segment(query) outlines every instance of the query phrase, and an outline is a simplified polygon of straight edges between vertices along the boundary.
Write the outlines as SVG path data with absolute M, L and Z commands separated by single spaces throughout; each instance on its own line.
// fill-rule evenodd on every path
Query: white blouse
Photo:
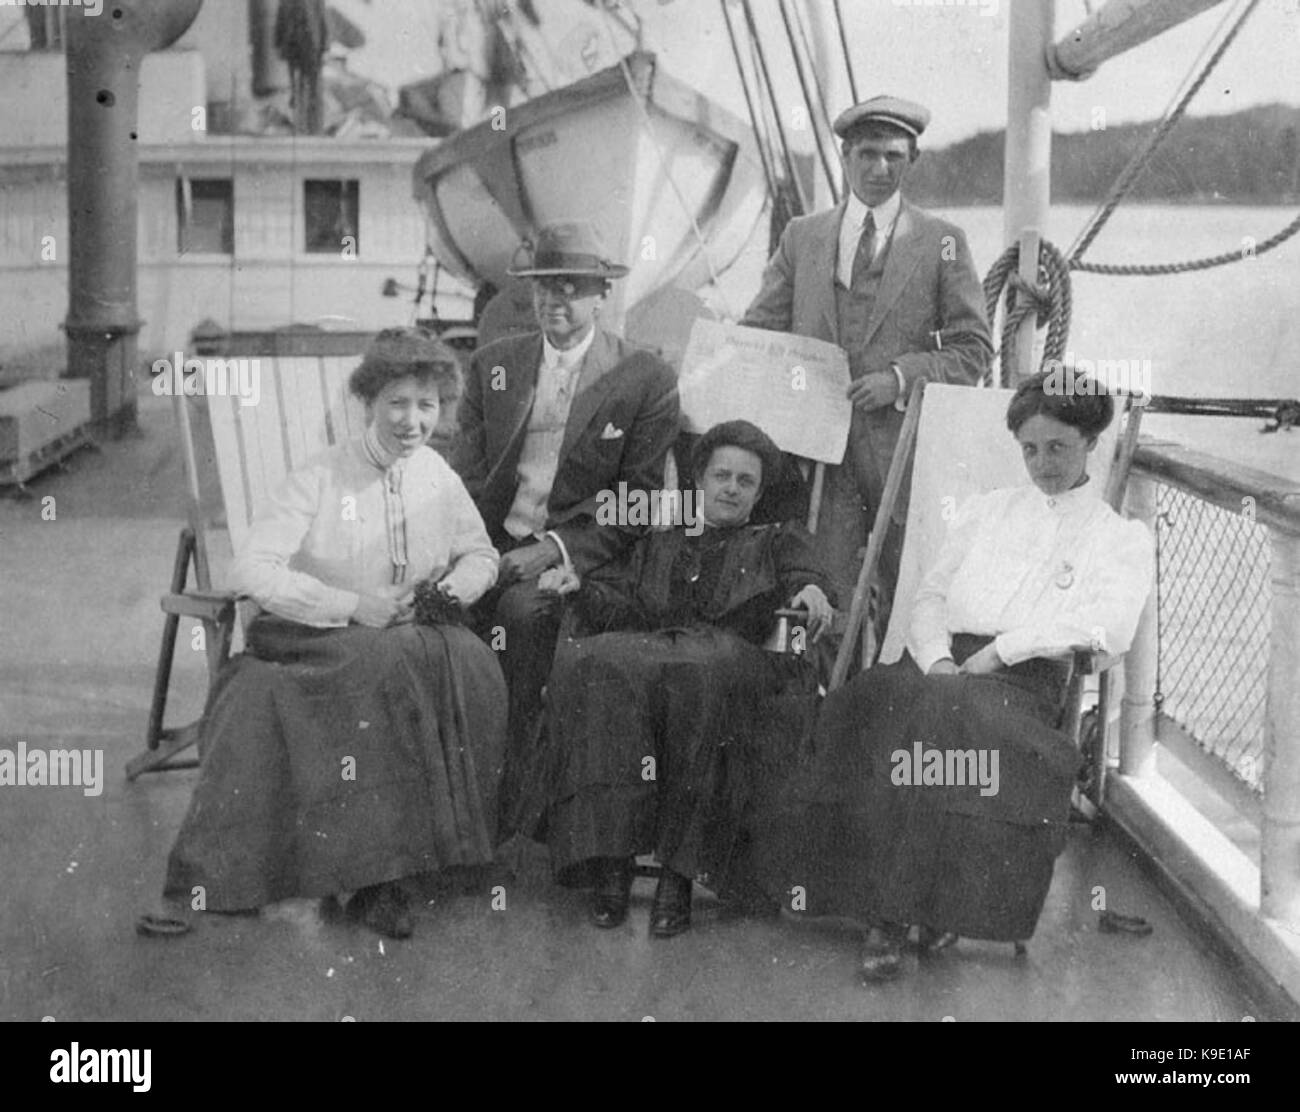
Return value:
M 346 626 L 362 594 L 400 598 L 425 577 L 442 578 L 453 595 L 467 605 L 477 600 L 495 583 L 499 556 L 462 481 L 440 455 L 426 445 L 401 463 L 408 567 L 405 582 L 394 585 L 384 499 L 385 473 L 367 458 L 360 438 L 331 448 L 286 477 L 252 525 L 243 551 L 234 564 L 232 579 L 235 590 L 254 599 L 266 611 L 303 624 L 324 628 Z
M 950 635 L 956 632 L 995 636 L 996 651 L 1006 666 L 1034 657 L 1061 657 L 1078 648 L 1119 655 L 1128 650 L 1154 579 L 1154 544 L 1149 530 L 1140 522 L 1120 517 L 1087 484 L 1051 498 L 1032 485 L 1003 489 L 972 497 L 959 510 L 937 559 L 922 582 L 915 601 L 907 645 L 922 672 L 950 654 Z

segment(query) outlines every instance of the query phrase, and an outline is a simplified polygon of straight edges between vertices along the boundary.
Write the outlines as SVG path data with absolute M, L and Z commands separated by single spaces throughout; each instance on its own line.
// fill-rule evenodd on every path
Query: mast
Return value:
M 1009 0 L 1009 64 L 1007 131 L 1004 161 L 1004 242 L 1020 244 L 1019 274 L 1028 284 L 1036 284 L 1039 245 L 1046 227 L 1050 208 L 1051 102 L 1051 79 L 1045 60 L 1052 45 L 1054 29 L 1054 0 Z M 1011 387 L 1035 372 L 1035 315 L 1031 313 L 1021 325 L 1016 344 L 1016 365 L 1011 369 Z

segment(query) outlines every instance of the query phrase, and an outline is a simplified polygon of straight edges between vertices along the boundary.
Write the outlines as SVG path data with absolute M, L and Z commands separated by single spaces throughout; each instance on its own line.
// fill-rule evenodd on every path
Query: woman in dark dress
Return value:
M 368 926 L 389 937 L 407 937 L 413 928 L 400 878 L 449 866 L 491 863 L 505 723 L 505 686 L 494 652 L 455 620 L 461 610 L 495 582 L 498 556 L 460 479 L 428 444 L 444 406 L 459 394 L 460 370 L 453 351 L 413 328 L 380 333 L 352 377 L 351 389 L 366 404 L 368 427 L 364 437 L 335 446 L 290 475 L 257 518 L 231 572 L 232 586 L 263 609 L 247 630 L 247 651 L 231 660 L 211 697 L 202 730 L 200 778 L 168 863 L 162 911 L 140 917 L 139 931 L 160 936 L 189 930 L 191 910 L 242 911 L 289 897 L 321 897 L 353 893 L 348 910 Z
M 1055 391 L 1043 374 L 1020 386 L 1008 408 L 1007 426 L 1020 444 L 1032 484 L 975 496 L 961 508 L 916 597 L 905 656 L 898 664 L 864 672 L 827 699 L 818 722 L 812 760 L 756 821 L 756 866 L 769 893 L 788 902 L 795 891 L 809 914 L 852 917 L 869 927 L 859 967 L 863 980 L 880 980 L 902 972 L 901 950 L 910 926 L 919 926 L 921 951 L 942 948 L 961 936 L 1019 942 L 1033 933 L 1064 838 L 1079 756 L 1069 737 L 1056 729 L 1075 648 L 1122 654 L 1130 644 L 1154 575 L 1152 539 L 1144 526 L 1112 512 L 1086 474 L 1089 453 L 1113 416 L 1113 399 L 1077 381 L 1073 395 Z
M 690 927 L 692 879 L 699 878 L 721 895 L 738 894 L 750 787 L 762 758 L 759 739 L 776 695 L 793 682 L 807 685 L 809 664 L 762 649 L 783 606 L 808 610 L 807 640 L 817 640 L 833 617 L 825 580 L 800 525 L 748 525 L 765 477 L 774 473 L 780 455 L 768 436 L 746 421 L 718 425 L 701 437 L 694 454 L 701 518 L 642 538 L 623 563 L 585 581 L 573 602 L 583 629 L 599 634 L 561 643 L 547 688 L 548 730 L 538 779 L 553 867 L 561 883 L 595 886 L 589 916 L 598 927 L 617 927 L 627 916 L 634 855 L 655 852 L 663 867 L 651 914 L 651 936 L 670 938 Z

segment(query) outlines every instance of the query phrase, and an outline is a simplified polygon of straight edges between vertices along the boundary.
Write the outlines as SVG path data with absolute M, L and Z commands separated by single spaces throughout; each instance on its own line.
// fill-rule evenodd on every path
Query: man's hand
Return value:
M 790 605 L 791 609 L 805 609 L 808 613 L 807 625 L 811 643 L 817 643 L 830 628 L 834 613 L 833 609 L 821 588 L 810 583 L 794 596 Z
M 413 620 L 413 591 L 409 591 L 398 598 L 362 594 L 350 620 L 357 624 L 373 628 L 381 628 Z
M 956 675 L 960 673 L 960 670 L 952 658 L 946 657 L 934 663 L 928 670 L 927 675 Z
M 867 374 L 852 382 L 848 388 L 847 395 L 856 409 L 864 412 L 885 407 L 894 403 L 899 395 L 898 379 L 891 369 L 887 371 Z
M 980 675 L 991 674 L 1000 670 L 1004 667 L 1003 663 L 996 650 L 995 643 L 991 643 L 967 659 L 960 668 L 960 672 L 964 674 Z
M 538 578 L 538 588 L 541 593 L 562 596 L 574 593 L 580 589 L 581 582 L 578 576 L 571 570 L 560 567 L 547 568 Z
M 519 581 L 529 581 L 537 579 L 544 570 L 562 563 L 562 557 L 559 547 L 553 538 L 547 537 L 542 541 L 515 549 L 505 554 L 500 560 L 498 574 L 498 584 L 507 585 Z

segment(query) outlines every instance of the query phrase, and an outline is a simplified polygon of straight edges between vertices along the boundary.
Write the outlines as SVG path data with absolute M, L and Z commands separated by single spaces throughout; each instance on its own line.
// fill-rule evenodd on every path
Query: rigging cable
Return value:
M 1087 227 L 1069 256 L 1070 269 L 1114 275 L 1153 275 L 1179 273 L 1222 265 L 1251 257 L 1251 253 L 1238 250 L 1203 259 L 1173 264 L 1130 266 L 1084 263 L 1082 257 L 1156 152 L 1185 113 L 1190 102 L 1209 77 L 1259 4 L 1259 0 L 1248 0 L 1243 10 L 1201 71 L 1116 181 L 1095 219 Z M 1265 241 L 1264 250 L 1269 250 L 1290 238 L 1300 229 L 1300 215 L 1289 226 Z M 1261 253 L 1257 246 L 1253 255 Z
M 814 84 L 820 109 L 820 118 L 825 130 L 833 135 L 832 121 L 820 74 L 815 64 L 812 68 Z M 811 46 L 810 35 L 806 27 L 803 6 L 795 5 L 794 10 L 796 23 L 803 49 L 808 57 L 815 60 L 815 55 Z
M 859 102 L 858 86 L 847 39 L 844 20 L 841 9 L 840 0 L 834 0 L 833 8 L 836 20 L 850 88 L 851 99 L 855 105 Z
M 796 170 L 776 98 L 775 90 L 766 61 L 766 57 L 753 16 L 750 0 L 742 0 L 742 8 L 753 45 L 756 51 L 764 85 L 769 97 L 783 157 L 799 210 L 795 215 L 802 215 L 808 212 L 809 206 Z
M 778 5 L 794 62 L 800 88 L 812 131 L 818 157 L 836 205 L 840 204 L 839 190 L 833 172 L 831 163 L 825 151 L 809 84 L 805 73 L 804 60 L 798 45 L 787 6 L 787 0 L 778 0 Z
M 743 64 L 742 57 L 728 10 L 728 0 L 719 0 L 743 93 L 763 170 L 769 196 L 775 199 L 777 195 L 777 185 L 775 171 L 769 163 L 772 153 L 760 123 Z

